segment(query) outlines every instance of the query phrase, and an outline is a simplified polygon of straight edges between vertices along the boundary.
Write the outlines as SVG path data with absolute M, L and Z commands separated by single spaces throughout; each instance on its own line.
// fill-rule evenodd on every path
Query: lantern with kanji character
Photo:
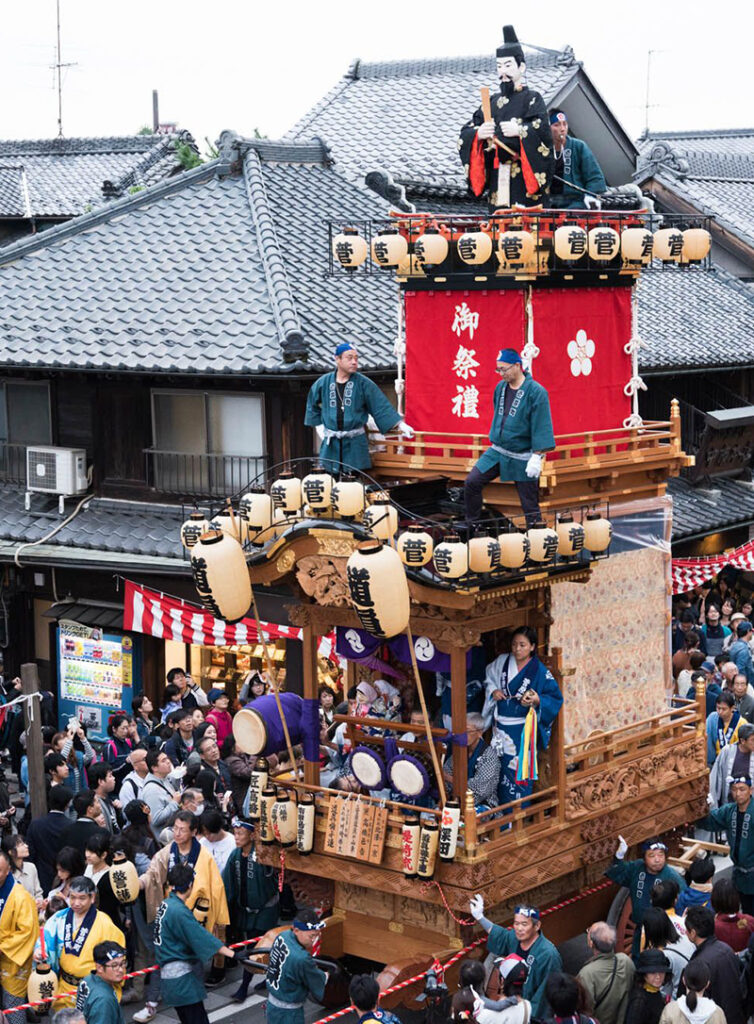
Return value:
M 308 475 L 303 478 L 301 486 L 304 498 L 312 512 L 316 514 L 325 512 L 330 509 L 333 483 L 333 477 L 320 465 L 316 465 Z
M 56 995 L 59 983 L 57 974 L 52 969 L 50 963 L 46 960 L 35 963 L 33 969 L 29 975 L 27 983 L 27 996 L 30 1003 L 38 1003 L 50 999 Z
M 398 511 L 386 497 L 376 499 L 365 509 L 362 521 L 365 528 L 376 537 L 385 541 L 391 541 L 398 529 Z
M 653 250 L 653 255 L 664 262 L 680 262 L 683 254 L 684 240 L 683 232 L 678 227 L 662 228 L 654 233 Z
M 502 269 L 507 270 L 519 270 L 526 266 L 531 264 L 535 257 L 535 240 L 533 234 L 527 231 L 504 231 L 498 236 L 497 253 L 499 262 Z
M 440 860 L 445 861 L 452 861 L 456 853 L 461 811 L 459 801 L 451 798 L 446 804 L 442 812 L 440 827 L 438 849 Z
M 275 509 L 280 509 L 287 515 L 293 515 L 299 512 L 303 504 L 302 495 L 301 480 L 290 470 L 284 470 L 273 483 L 270 489 L 270 493 Z
M 351 272 L 363 264 L 367 257 L 368 249 L 366 240 L 361 236 L 356 228 L 350 227 L 345 227 L 342 232 L 334 237 L 332 243 L 332 251 L 335 258 L 345 270 Z
M 435 569 L 438 575 L 446 579 L 457 579 L 469 572 L 469 551 L 466 543 L 455 533 L 448 533 L 441 542 L 435 548 L 433 556 Z
M 300 793 L 298 798 L 296 844 L 297 852 L 302 855 L 307 855 L 312 852 L 314 843 L 314 834 L 316 814 L 314 796 L 310 793 Z
M 597 511 L 591 511 L 585 516 L 584 529 L 585 533 L 584 546 L 591 552 L 595 554 L 603 553 L 609 546 L 612 536 L 612 524 Z
M 500 563 L 503 568 L 512 569 L 522 568 L 529 556 L 530 548 L 530 542 L 526 531 L 513 528 L 508 532 L 502 533 L 497 537 L 500 550 Z
M 543 563 L 551 561 L 556 556 L 559 540 L 556 531 L 548 527 L 544 521 L 539 521 L 531 526 L 528 530 L 528 536 L 530 544 L 529 558 L 534 562 Z
M 417 866 L 417 877 L 427 880 L 433 877 L 436 865 L 439 835 L 439 829 L 437 823 L 433 821 L 427 821 L 422 825 L 419 840 L 419 848 Z
M 191 512 L 188 519 L 181 525 L 180 535 L 182 544 L 188 551 L 192 548 L 198 540 L 200 536 L 208 530 L 210 525 L 202 512 L 198 511 Z
M 707 230 L 700 228 L 689 228 L 683 231 L 683 240 L 682 263 L 699 263 L 708 255 L 711 245 L 711 238 L 710 234 Z
M 124 851 L 118 851 L 113 854 L 113 862 L 109 869 L 109 882 L 118 902 L 125 904 L 132 904 L 138 899 L 140 890 L 138 873 L 133 862 L 128 860 Z
M 404 819 L 401 836 L 402 858 L 402 866 L 405 877 L 414 878 L 417 874 L 419 851 L 419 843 L 421 828 L 418 815 L 409 814 Z
M 488 573 L 500 568 L 500 547 L 496 538 L 486 536 L 473 538 L 468 542 L 469 560 L 469 567 L 472 572 L 479 573 Z
M 553 246 L 556 257 L 561 261 L 567 263 L 573 263 L 584 257 L 587 253 L 588 239 L 585 229 L 576 224 L 565 224 L 555 230 L 553 237 Z
M 624 229 L 621 233 L 621 255 L 624 262 L 629 266 L 636 266 L 647 265 L 652 261 L 654 237 L 649 229 L 642 227 L 631 227 Z
M 213 517 L 210 523 L 210 528 L 220 530 L 241 543 L 245 542 L 246 536 L 245 521 L 242 521 L 238 514 L 235 513 L 229 508 L 223 510 Z
M 558 554 L 565 557 L 574 557 L 583 549 L 585 533 L 582 525 L 573 521 L 572 513 L 564 512 L 558 516 L 556 531 L 558 538 Z
M 410 599 L 407 579 L 399 556 L 395 550 L 382 544 L 378 539 L 361 542 L 348 559 L 346 573 L 351 601 L 364 629 L 372 635 L 382 638 L 389 638 L 404 631 L 408 625 L 410 616 Z
M 272 822 L 272 809 L 277 799 L 277 791 L 275 786 L 269 784 L 263 789 L 260 801 L 259 825 L 258 834 L 259 838 L 263 844 L 269 845 L 275 842 L 275 837 Z
M 192 909 L 193 914 L 198 923 L 204 927 L 205 927 L 209 916 L 210 908 L 210 900 L 205 896 L 199 896 L 196 900 Z
M 388 227 L 379 232 L 373 239 L 371 247 L 372 258 L 381 268 L 386 269 L 397 267 L 408 254 L 408 244 L 406 240 L 399 232 L 398 227 Z
M 268 774 L 269 768 L 267 760 L 263 757 L 258 757 L 254 766 L 251 772 L 248 793 L 248 815 L 250 819 L 257 820 L 260 816 L 261 796 L 268 782 Z
M 430 269 L 443 263 L 448 254 L 449 246 L 447 239 L 436 227 L 429 226 L 415 239 L 413 249 L 415 258 L 426 269 Z
M 599 262 L 609 262 L 617 256 L 620 249 L 620 238 L 617 232 L 607 225 L 598 225 L 588 231 L 588 252 L 591 260 Z
M 343 474 L 339 480 L 333 484 L 331 498 L 334 510 L 342 519 L 351 520 L 357 516 L 363 511 L 365 504 L 365 486 L 351 474 Z
M 279 790 L 277 797 L 271 808 L 271 822 L 275 839 L 284 847 L 290 847 L 296 843 L 297 831 L 297 814 L 295 805 L 287 790 Z
M 239 503 L 239 513 L 246 520 L 248 537 L 255 544 L 257 536 L 261 534 L 259 544 L 265 544 L 272 535 L 267 531 L 272 522 L 273 508 L 272 498 L 261 487 L 253 489 L 243 496 Z
M 490 259 L 493 249 L 492 240 L 486 232 L 480 231 L 465 232 L 458 238 L 457 245 L 458 255 L 463 262 L 470 265 L 480 265 L 485 263 Z
M 202 603 L 215 617 L 234 623 L 244 617 L 251 603 L 251 586 L 244 553 L 240 543 L 220 530 L 210 530 L 204 534 L 191 550 L 191 565 L 194 583 Z
M 428 564 L 432 558 L 434 544 L 432 536 L 424 530 L 422 525 L 415 523 L 408 525 L 406 531 L 401 533 L 397 541 L 397 550 L 402 561 L 406 566 L 418 568 Z

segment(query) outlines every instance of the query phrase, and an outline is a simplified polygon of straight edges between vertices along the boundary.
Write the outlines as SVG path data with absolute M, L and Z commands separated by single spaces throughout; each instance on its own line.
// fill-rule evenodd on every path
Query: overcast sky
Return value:
M 517 5 L 511 3 L 385 0 L 380 3 L 298 0 L 130 0 L 126 5 L 107 0 L 62 0 L 62 60 L 76 65 L 64 71 L 63 126 L 65 136 L 129 135 L 151 121 L 151 90 L 159 89 L 161 120 L 175 120 L 198 138 L 215 140 L 224 127 L 249 135 L 256 128 L 273 138 L 280 135 L 340 78 L 353 58 L 376 60 L 476 54 L 495 51 L 504 21 L 513 21 L 522 41 L 556 49 L 569 42 L 596 86 L 631 135 L 636 136 L 644 126 L 648 50 L 653 49 L 649 120 L 652 129 L 751 127 L 754 123 L 752 78 L 754 14 L 751 1 L 702 3 L 697 0 L 639 0 L 618 5 L 600 0 L 543 0 Z M 50 66 L 55 60 L 55 0 L 25 0 L 18 4 L 3 4 L 0 43 L 0 138 L 39 138 L 57 135 L 57 100 Z M 416 110 L 417 131 L 421 130 L 422 110 Z

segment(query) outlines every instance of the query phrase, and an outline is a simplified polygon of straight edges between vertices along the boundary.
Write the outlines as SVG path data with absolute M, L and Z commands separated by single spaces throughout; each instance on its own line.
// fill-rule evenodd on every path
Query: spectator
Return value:
M 673 654 L 672 659 L 672 665 L 673 677 L 677 680 L 681 671 L 691 669 L 690 654 L 695 651 L 705 653 L 701 646 L 701 636 L 697 631 L 692 629 L 685 633 L 683 637 L 683 642 L 684 646 Z
M 730 648 L 738 639 L 736 630 L 739 623 L 745 621 L 745 616 L 739 611 L 733 614 L 730 621 L 731 635 L 726 638 L 723 647 L 723 651 L 729 654 Z
M 666 879 L 655 884 L 650 895 L 650 905 L 655 908 L 663 909 L 680 936 L 685 935 L 685 928 L 682 917 L 678 916 L 675 911 L 675 907 L 680 891 L 679 885 L 671 879 Z
M 117 772 L 126 762 L 132 750 L 132 743 L 129 737 L 129 731 L 130 725 L 128 716 L 124 714 L 115 714 L 109 720 L 107 730 L 109 738 L 103 746 L 103 759 L 111 768 L 113 772 Z
M 168 723 L 174 725 L 175 731 L 172 736 L 164 745 L 162 749 L 175 767 L 185 763 L 194 746 L 194 726 L 191 708 L 184 708 L 174 712 L 169 716 Z
M 200 844 L 213 856 L 221 875 L 230 855 L 236 847 L 236 841 L 232 834 L 224 830 L 224 822 L 223 815 L 218 811 L 211 808 L 206 808 L 199 818 L 202 835 L 199 840 Z
M 686 699 L 692 700 L 696 698 L 696 684 L 699 679 L 705 683 L 705 714 L 708 716 L 715 712 L 717 700 L 722 691 L 721 687 L 715 682 L 714 677 L 704 670 L 699 671 L 692 671 L 690 679 L 690 685 L 685 694 Z M 679 693 L 683 691 L 679 687 Z
M 257 761 L 256 757 L 243 752 L 231 734 L 224 742 L 221 748 L 221 759 L 225 764 L 229 773 L 232 798 L 236 813 L 241 814 L 249 787 L 252 770 Z
M 734 777 L 747 777 L 754 778 L 754 725 L 745 722 L 738 727 L 738 743 L 725 745 L 716 758 L 709 777 L 709 797 L 708 802 L 711 808 L 718 808 L 731 801 L 729 780 Z
M 688 965 L 701 962 L 707 966 L 710 976 L 708 995 L 724 1012 L 727 1024 L 745 1024 L 746 1018 L 743 1011 L 741 995 L 739 961 L 729 946 L 715 937 L 715 920 L 713 911 L 706 907 L 690 907 L 686 915 L 686 924 L 688 937 L 696 948 Z M 685 991 L 683 979 L 680 990 Z
M 201 706 L 206 707 L 208 703 L 207 697 L 203 690 L 197 686 L 183 668 L 173 668 L 167 672 L 167 683 L 175 685 L 178 689 L 177 698 L 182 708 L 191 709 Z
M 187 775 L 194 776 L 201 768 L 201 756 L 198 749 L 201 741 L 206 737 L 212 739 L 217 740 L 217 729 L 213 722 L 206 721 L 202 718 L 199 709 L 195 709 L 193 713 L 194 728 L 193 731 L 193 748 L 185 762 Z M 197 723 L 197 716 L 201 719 Z
M 687 637 L 689 633 L 695 632 L 696 621 L 696 615 L 689 609 L 685 609 L 680 615 L 672 636 L 672 653 L 674 657 L 676 653 L 683 652 L 687 647 Z
M 708 716 L 706 725 L 707 745 L 707 757 L 708 765 L 712 766 L 720 752 L 727 745 L 736 745 L 739 739 L 738 730 L 741 724 L 746 724 L 746 720 L 735 710 L 735 698 L 731 692 L 724 690 L 717 699 L 715 712 Z
M 583 993 L 577 980 L 568 974 L 557 971 L 550 974 L 547 979 L 545 988 L 546 998 L 552 1010 L 553 1017 L 549 1019 L 556 1024 L 597 1024 L 594 1018 L 580 1012 L 583 999 Z
M 3 837 L 2 846 L 7 853 L 11 861 L 13 876 L 17 882 L 21 883 L 35 900 L 38 908 L 42 909 L 44 905 L 44 894 L 39 879 L 37 868 L 33 863 L 26 863 L 29 853 L 28 845 L 25 838 L 18 834 Z
M 66 732 L 58 732 L 52 737 L 51 749 L 65 758 L 69 766 L 69 776 L 67 784 L 75 794 L 89 786 L 85 768 L 96 761 L 96 753 L 88 741 L 84 727 L 78 720 L 71 718 Z
M 331 728 L 334 732 L 334 695 L 333 691 L 329 686 L 322 684 L 319 688 L 318 694 L 319 702 L 319 712 L 320 726 L 324 725 L 329 737 Z
M 147 743 L 147 747 L 155 744 L 149 740 L 155 740 L 152 735 L 156 724 L 158 720 L 154 716 L 154 708 L 149 696 L 142 694 L 133 698 L 132 705 L 139 741 Z
M 485 970 L 483 964 L 478 961 L 466 961 L 461 965 L 459 983 L 473 998 L 473 1019 L 480 1024 L 526 1024 L 531 1018 L 531 1004 L 523 998 L 523 990 L 528 973 L 525 961 L 514 953 L 500 960 L 496 967 L 499 972 L 504 1000 L 493 1001 L 485 996 Z
M 696 858 L 690 865 L 685 874 L 687 888 L 680 893 L 675 908 L 678 915 L 684 915 L 689 906 L 709 906 L 712 889 L 712 881 L 715 871 L 715 865 L 712 857 L 708 855 L 701 858 Z
M 754 917 L 740 912 L 740 897 L 731 879 L 721 878 L 714 882 L 711 895 L 711 905 L 715 915 L 715 937 L 730 946 L 733 951 L 737 953 L 746 949 L 750 938 L 754 933 Z
M 711 999 L 704 995 L 710 984 L 710 972 L 706 964 L 698 961 L 688 964 L 683 977 L 686 993 L 665 1006 L 660 1019 L 661 1024 L 726 1024 L 726 1019 L 720 1007 Z
M 51 887 L 55 872 L 55 859 L 58 852 L 64 844 L 62 838 L 70 823 L 65 811 L 73 798 L 72 790 L 64 785 L 53 787 L 49 796 L 49 810 L 46 816 L 32 820 L 26 834 L 30 860 L 36 866 L 43 891 L 47 892 Z
M 720 625 L 732 628 L 731 618 L 736 610 L 736 604 L 734 599 L 730 596 L 725 596 L 722 601 L 721 608 Z
M 150 750 L 147 754 L 147 765 L 150 772 L 145 778 L 141 796 L 150 810 L 152 831 L 155 839 L 159 839 L 162 829 L 172 824 L 178 811 L 179 794 L 175 791 L 168 778 L 173 768 L 172 762 L 164 750 Z
M 70 884 L 73 878 L 83 875 L 85 868 L 85 861 L 83 853 L 74 847 L 64 846 L 57 854 L 53 884 L 47 895 L 47 910 L 50 911 L 57 896 L 67 905 L 70 892 Z
M 61 845 L 73 847 L 83 854 L 89 837 L 95 832 L 100 831 L 100 827 L 96 820 L 100 814 L 100 801 L 94 790 L 88 789 L 79 792 L 73 800 L 73 804 L 77 819 L 65 829 L 61 838 Z
M 689 669 L 683 669 L 678 673 L 677 682 L 677 690 L 679 694 L 687 693 L 689 689 L 695 681 L 695 678 L 701 670 L 705 678 L 705 683 L 712 675 L 712 671 L 705 671 L 704 666 L 707 662 L 706 656 L 700 650 L 692 650 L 688 655 Z
M 586 932 L 588 948 L 592 957 L 576 976 L 590 998 L 591 1009 L 601 1024 L 623 1024 L 629 997 L 634 983 L 634 966 L 630 958 L 624 953 L 616 953 L 616 929 L 602 920 L 591 925 Z
M 124 806 L 128 803 L 139 798 L 149 771 L 147 763 L 147 750 L 141 747 L 136 747 L 128 756 L 127 760 L 131 767 L 131 771 L 122 779 L 119 794 L 120 805 Z
M 729 648 L 730 660 L 736 664 L 737 672 L 746 676 L 747 683 L 754 684 L 754 665 L 749 644 L 752 639 L 752 623 L 746 619 L 739 622 L 736 627 L 736 639 Z
M 380 993 L 380 987 L 376 979 L 367 974 L 355 975 L 350 981 L 349 990 L 349 999 L 358 1012 L 358 1024 L 401 1024 L 400 1019 L 391 1013 L 378 1008 Z
M 212 708 L 206 713 L 206 721 L 215 725 L 217 742 L 220 747 L 226 738 L 232 735 L 232 718 L 228 710 L 230 701 L 226 693 L 219 689 L 211 689 L 207 697 Z
M 69 766 L 66 760 L 58 753 L 50 752 L 44 757 L 44 769 L 50 788 L 61 784 L 68 785 L 69 770 Z
M 706 616 L 706 622 L 699 630 L 704 642 L 707 656 L 713 658 L 722 652 L 724 640 L 732 633 L 731 629 L 726 625 L 721 625 L 720 621 L 721 615 L 720 609 L 715 604 L 711 604 L 707 607 Z
M 735 699 L 735 707 L 746 721 L 750 722 L 754 721 L 754 698 L 748 693 L 749 687 L 745 674 L 737 674 L 733 677 L 732 686 L 732 692 Z
M 206 724 L 205 721 L 205 708 L 197 706 L 192 711 L 192 717 L 195 739 L 196 742 L 196 734 L 200 727 Z
M 636 966 L 635 984 L 629 999 L 625 1024 L 658 1024 L 668 998 L 663 991 L 672 973 L 670 961 L 660 949 L 648 948 L 640 953 Z
M 663 993 L 670 998 L 677 993 L 683 971 L 694 952 L 694 947 L 686 935 L 678 930 L 666 912 L 656 907 L 651 907 L 646 910 L 642 926 L 646 949 L 652 949 L 664 953 L 670 963 L 671 975 L 663 985 Z
M 122 822 L 120 814 L 120 803 L 112 797 L 117 782 L 110 763 L 100 762 L 91 767 L 88 773 L 91 786 L 99 800 L 100 808 L 104 818 L 105 828 L 112 834 L 119 832 Z
M 248 702 L 252 701 L 265 694 L 267 690 L 266 674 L 253 671 L 248 673 L 241 688 L 239 695 L 239 703 L 243 706 Z
M 162 724 L 167 724 L 169 717 L 174 711 L 181 710 L 180 693 L 179 689 L 176 685 L 169 683 L 165 688 L 163 698 L 163 705 L 160 715 L 160 720 Z
M 141 867 L 146 870 L 150 859 L 159 850 L 151 828 L 151 814 L 148 804 L 142 800 L 135 800 L 128 803 L 124 809 L 124 815 L 127 823 L 122 832 L 122 836 L 130 845 L 134 853 L 134 862 L 137 866 L 137 870 Z M 140 864 L 139 859 L 141 855 L 145 861 Z
M 201 759 L 201 770 L 210 771 L 216 776 L 216 791 L 219 800 L 231 787 L 231 780 L 230 773 L 227 767 L 221 760 L 219 747 L 216 739 L 206 735 L 197 743 L 197 749 Z

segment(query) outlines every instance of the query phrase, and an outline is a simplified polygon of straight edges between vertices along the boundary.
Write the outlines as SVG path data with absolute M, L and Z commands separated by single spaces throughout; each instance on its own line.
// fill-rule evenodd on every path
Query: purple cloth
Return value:
M 319 762 L 320 741 L 319 734 L 319 700 L 315 698 L 302 698 L 301 725 L 301 742 L 305 761 Z
M 383 642 L 365 631 L 353 628 L 337 627 L 336 632 L 336 652 L 349 660 L 364 661 L 374 655 Z M 450 673 L 450 655 L 439 651 L 429 638 L 420 636 L 413 637 L 418 667 L 430 671 Z M 400 634 L 386 642 L 394 656 L 404 663 L 410 663 L 410 650 L 407 636 Z M 467 655 L 467 669 L 471 667 L 471 651 Z

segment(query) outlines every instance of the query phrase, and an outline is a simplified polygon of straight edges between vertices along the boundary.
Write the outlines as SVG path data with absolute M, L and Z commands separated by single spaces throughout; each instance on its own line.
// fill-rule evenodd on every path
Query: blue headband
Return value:
M 562 112 L 558 112 L 550 115 L 549 121 L 550 125 L 556 124 L 562 122 L 567 122 L 567 116 Z
M 642 848 L 644 852 L 650 851 L 657 850 L 667 851 L 667 845 L 660 841 L 648 841 L 643 844 Z
M 738 783 L 744 784 L 750 787 L 752 786 L 752 782 L 751 778 L 747 776 L 741 775 L 742 776 L 730 777 L 728 780 L 728 784 L 731 785 Z
M 336 347 L 335 352 L 335 356 L 338 357 L 347 351 L 354 350 L 354 346 L 349 342 L 342 342 Z
M 512 364 L 517 363 L 521 364 L 522 360 L 520 354 L 515 349 L 507 348 L 500 351 L 497 357 L 497 362 L 504 362 Z
M 540 911 L 536 908 L 524 906 L 517 906 L 514 910 L 514 914 L 519 914 L 536 920 L 540 920 Z
M 321 921 L 313 923 L 305 923 L 295 917 L 292 923 L 292 927 L 297 930 L 305 931 L 320 930 L 325 927 L 325 921 Z
M 233 828 L 244 828 L 251 831 L 255 830 L 255 826 L 254 822 L 235 816 L 232 820 L 231 824 Z

